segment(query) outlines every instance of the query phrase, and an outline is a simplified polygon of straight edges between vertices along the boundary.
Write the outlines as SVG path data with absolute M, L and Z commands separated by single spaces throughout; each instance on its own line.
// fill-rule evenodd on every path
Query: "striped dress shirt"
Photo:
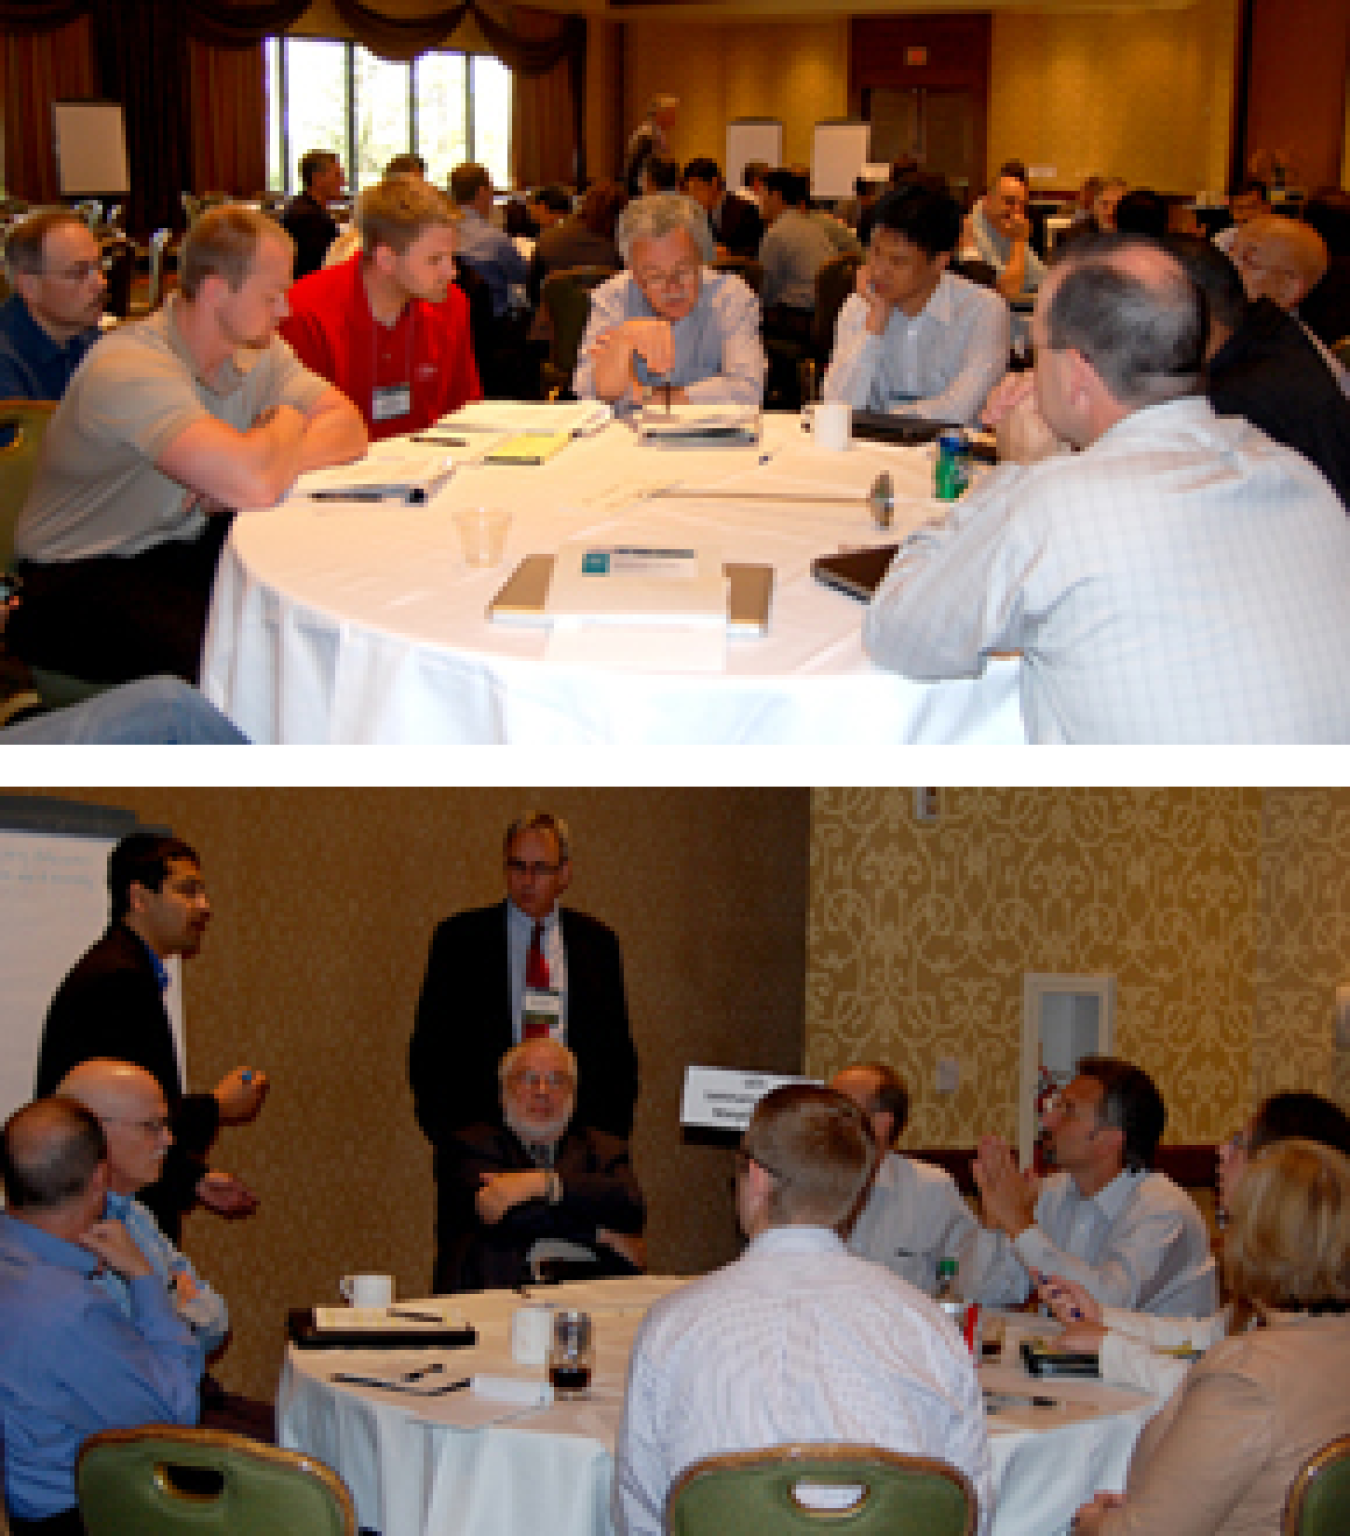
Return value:
M 616 1455 L 613 1512 L 619 1536 L 659 1536 L 667 1490 L 681 1471 L 703 1456 L 801 1441 L 856 1441 L 947 1460 L 970 1476 L 980 1501 L 980 1532 L 988 1533 L 992 1509 L 991 1461 L 980 1390 L 969 1352 L 954 1327 L 932 1301 L 878 1265 L 850 1256 L 835 1233 L 816 1226 L 770 1228 L 754 1239 L 741 1258 L 662 1300 L 645 1317 L 633 1349 Z
M 1081 453 L 999 468 L 955 505 L 946 518 L 906 538 L 864 618 L 863 643 L 876 662 L 920 680 L 977 676 L 991 652 L 1022 651 L 1021 708 L 1032 742 L 1238 743 L 1325 743 L 1350 741 L 1350 522 L 1330 485 L 1313 465 L 1239 418 L 1218 418 L 1203 396 L 1191 396 L 1134 411 Z

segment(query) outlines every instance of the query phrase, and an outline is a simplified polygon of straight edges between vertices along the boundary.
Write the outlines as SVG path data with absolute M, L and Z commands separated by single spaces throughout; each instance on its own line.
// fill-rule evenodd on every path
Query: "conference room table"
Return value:
M 276 507 L 238 515 L 219 564 L 202 666 L 202 690 L 252 740 L 263 743 L 646 745 L 1022 743 L 1016 658 L 996 658 L 978 679 L 924 684 L 873 665 L 861 646 L 862 603 L 812 579 L 814 556 L 895 540 L 942 509 L 932 496 L 933 450 L 857 442 L 841 453 L 816 447 L 796 415 L 768 415 L 759 445 L 704 449 L 652 447 L 622 422 L 574 440 L 544 465 L 483 464 L 481 451 L 452 448 L 457 468 L 442 489 L 425 503 L 324 501 L 293 495 Z M 729 634 L 713 655 L 657 628 L 621 626 L 563 630 L 490 620 L 487 606 L 522 558 L 581 540 L 715 550 L 723 561 L 771 564 L 776 579 L 767 634 Z M 503 562 L 486 570 L 465 565 L 453 513 L 480 504 L 511 510 Z M 880 471 L 890 471 L 897 491 L 895 526 L 887 533 L 873 526 L 866 492 Z M 676 488 L 757 496 L 659 497 L 654 492 Z
M 680 1277 L 643 1277 L 563 1285 L 534 1292 L 531 1299 L 591 1312 L 596 1343 L 595 1372 L 587 1399 L 526 1408 L 494 1401 L 466 1389 L 428 1398 L 331 1380 L 336 1372 L 389 1374 L 440 1359 L 454 1379 L 477 1375 L 543 1378 L 543 1373 L 513 1364 L 509 1339 L 511 1315 L 525 1300 L 515 1292 L 489 1292 L 398 1304 L 412 1311 L 435 1310 L 470 1321 L 479 1336 L 474 1346 L 451 1350 L 347 1350 L 288 1348 L 276 1404 L 279 1443 L 318 1457 L 345 1478 L 362 1526 L 396 1536 L 613 1536 L 609 1509 L 614 1452 L 631 1343 L 647 1306 L 687 1282 Z M 1057 1536 L 1099 1488 L 1120 1488 L 1138 1431 L 1159 1405 L 1153 1398 L 1088 1380 L 1035 1381 L 1017 1364 L 993 1363 L 980 1367 L 985 1392 L 1054 1398 L 1053 1408 L 1009 1401 L 988 1415 L 995 1489 L 994 1536 Z M 1015 1315 L 1007 1321 L 1015 1341 L 1020 1330 L 1055 1326 Z

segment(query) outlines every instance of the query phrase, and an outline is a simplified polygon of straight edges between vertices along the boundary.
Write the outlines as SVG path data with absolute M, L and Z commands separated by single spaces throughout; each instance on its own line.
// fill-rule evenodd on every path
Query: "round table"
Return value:
M 810 560 L 843 547 L 892 541 L 942 509 L 931 497 L 932 451 L 856 443 L 844 454 L 815 449 L 794 416 L 768 417 L 760 446 L 693 450 L 648 447 L 619 422 L 571 443 L 545 465 L 520 467 L 466 462 L 428 504 L 324 502 L 293 496 L 277 507 L 238 515 L 218 570 L 202 669 L 202 690 L 252 739 L 263 743 L 614 744 L 1013 744 L 1022 742 L 1017 659 L 995 658 L 981 678 L 923 685 L 873 666 L 860 645 L 862 605 L 811 578 Z M 493 622 L 487 605 L 523 556 L 554 553 L 565 539 L 715 547 L 724 562 L 771 563 L 777 576 L 767 635 L 728 636 L 721 670 L 692 670 L 676 642 L 658 664 L 634 662 L 642 636 L 619 628 L 605 634 L 603 658 L 580 665 L 551 655 L 549 628 Z M 507 506 L 513 515 L 502 566 L 486 570 L 465 567 L 452 517 L 455 507 L 483 503 Z M 890 470 L 898 488 L 896 527 L 885 535 L 872 526 L 863 499 L 880 469 Z M 763 490 L 766 499 L 653 499 L 652 490 L 676 485 L 699 490 Z M 854 503 L 773 499 L 783 496 L 856 496 Z

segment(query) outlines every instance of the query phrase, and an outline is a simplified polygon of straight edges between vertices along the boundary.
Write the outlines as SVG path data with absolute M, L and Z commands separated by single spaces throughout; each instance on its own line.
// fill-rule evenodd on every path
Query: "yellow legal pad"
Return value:
M 499 443 L 484 456 L 484 463 L 511 464 L 542 464 L 566 447 L 573 435 L 568 431 L 552 432 L 529 432 L 517 434 Z

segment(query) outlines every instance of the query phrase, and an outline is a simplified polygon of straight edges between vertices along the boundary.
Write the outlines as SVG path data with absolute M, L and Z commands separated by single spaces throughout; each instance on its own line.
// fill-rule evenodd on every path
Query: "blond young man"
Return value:
M 425 183 L 400 174 L 361 193 L 355 213 L 362 246 L 356 255 L 299 280 L 289 294 L 290 313 L 279 329 L 304 364 L 340 389 L 360 412 L 373 439 L 419 430 L 482 394 L 471 342 L 468 300 L 455 282 L 458 215 L 447 197 Z

